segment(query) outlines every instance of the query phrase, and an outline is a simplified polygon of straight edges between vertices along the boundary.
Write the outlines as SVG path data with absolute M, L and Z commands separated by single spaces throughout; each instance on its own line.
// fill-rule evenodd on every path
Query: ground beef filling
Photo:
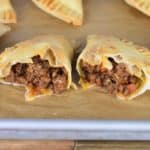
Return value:
M 120 93 L 124 95 L 125 96 L 127 96 L 135 92 L 138 87 L 139 79 L 135 76 L 128 73 L 126 65 L 123 63 L 117 63 L 111 58 L 109 58 L 109 59 L 113 66 L 112 70 L 109 70 L 105 68 L 102 68 L 102 65 L 97 65 L 93 66 L 81 61 L 81 68 L 84 73 L 84 80 L 93 84 L 95 84 L 98 86 L 100 86 L 107 90 L 108 92 L 115 95 L 118 93 Z
M 51 89 L 55 92 L 53 93 L 59 93 L 66 89 L 67 85 L 67 74 L 65 68 L 59 67 L 61 68 L 58 68 L 50 67 L 49 62 L 46 60 L 42 60 L 39 55 L 32 57 L 32 59 L 33 63 L 18 63 L 12 66 L 10 73 L 5 79 L 6 81 L 11 82 L 22 84 L 26 85 L 36 90 L 41 89 Z

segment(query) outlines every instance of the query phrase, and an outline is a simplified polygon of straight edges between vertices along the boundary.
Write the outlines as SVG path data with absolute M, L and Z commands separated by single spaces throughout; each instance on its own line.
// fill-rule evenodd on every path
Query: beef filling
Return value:
M 96 66 L 89 65 L 89 64 L 82 61 L 81 62 L 81 68 L 84 74 L 84 80 L 93 84 L 95 84 L 98 86 L 100 86 L 107 90 L 110 93 L 116 95 L 116 93 L 121 93 L 126 96 L 130 95 L 131 94 L 138 88 L 139 80 L 137 77 L 128 73 L 126 65 L 123 63 L 117 63 L 111 58 L 109 58 L 109 61 L 112 63 L 113 67 L 111 70 L 109 70 L 105 68 L 102 67 L 102 65 L 94 65 Z
M 10 73 L 5 79 L 5 80 L 9 82 L 13 82 L 26 85 L 36 90 L 37 89 L 51 89 L 55 92 L 53 93 L 57 93 L 61 92 L 66 89 L 67 85 L 67 76 L 65 68 L 61 67 L 58 68 L 50 67 L 49 62 L 46 60 L 42 60 L 39 55 L 32 57 L 32 59 L 33 63 L 18 63 L 12 66 Z

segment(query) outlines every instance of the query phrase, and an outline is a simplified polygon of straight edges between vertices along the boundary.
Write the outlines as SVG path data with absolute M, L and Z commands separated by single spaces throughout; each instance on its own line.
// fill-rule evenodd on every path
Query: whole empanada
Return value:
M 128 4 L 133 7 L 134 7 L 142 12 L 147 15 L 150 16 L 150 0 L 125 0 L 127 4 Z
M 83 21 L 83 15 L 82 0 L 32 0 L 36 5 L 44 11 L 64 21 L 68 23 L 72 23 L 71 24 L 79 26 L 82 25 Z
M 27 90 L 25 95 L 27 100 L 31 100 L 39 96 L 45 95 L 58 94 L 70 88 L 72 82 L 71 69 L 71 61 L 73 53 L 72 47 L 69 41 L 62 36 L 48 35 L 46 36 L 37 37 L 27 41 L 19 43 L 12 47 L 6 49 L 1 53 L 0 58 L 0 82 L 6 84 L 19 85 L 24 86 Z
M 0 0 L 0 23 L 16 23 L 16 14 L 14 8 L 13 8 L 11 3 L 10 0 Z
M 110 93 L 116 96 L 121 99 L 131 99 L 143 93 L 150 88 L 150 53 L 149 49 L 139 46 L 125 40 L 121 40 L 117 38 L 109 36 L 104 36 L 92 35 L 87 38 L 87 44 L 83 51 L 79 57 L 77 63 L 77 70 L 80 76 L 80 83 L 82 87 L 87 88 L 94 85 L 101 87 Z

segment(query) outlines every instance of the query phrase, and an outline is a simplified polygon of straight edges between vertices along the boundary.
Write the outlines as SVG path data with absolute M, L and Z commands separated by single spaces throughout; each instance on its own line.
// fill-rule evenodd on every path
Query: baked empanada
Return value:
M 87 38 L 87 44 L 85 48 L 79 57 L 77 63 L 77 70 L 80 76 L 80 83 L 83 88 L 87 88 L 91 86 L 96 85 L 103 88 L 108 92 L 115 95 L 121 99 L 131 99 L 143 93 L 150 88 L 150 53 L 149 49 L 139 46 L 125 40 L 121 40 L 117 38 L 109 36 L 104 36 L 92 35 Z
M 72 82 L 71 69 L 71 62 L 73 51 L 71 44 L 62 36 L 40 36 L 42 37 L 37 37 L 27 41 L 17 44 L 14 46 L 6 49 L 1 53 L 0 58 L 0 83 L 24 86 L 27 90 L 26 95 L 25 93 L 26 100 L 31 100 L 39 96 L 45 95 L 58 94 L 70 88 Z
M 0 24 L 0 37 L 7 32 L 10 31 L 10 27 L 2 24 Z
M 127 4 L 128 4 L 133 7 L 134 7 L 142 12 L 147 15 L 150 16 L 150 0 L 125 0 Z
M 83 15 L 82 0 L 32 0 L 36 5 L 44 11 L 64 21 L 68 23 L 73 23 L 71 24 L 76 25 L 78 26 L 82 25 L 83 19 Z
M 16 15 L 15 10 L 14 10 L 10 1 L 11 0 L 0 0 L 0 23 L 16 23 Z

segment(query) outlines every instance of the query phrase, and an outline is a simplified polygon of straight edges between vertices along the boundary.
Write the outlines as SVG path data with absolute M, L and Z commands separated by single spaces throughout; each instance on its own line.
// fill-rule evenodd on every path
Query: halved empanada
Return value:
M 83 19 L 83 15 L 82 0 L 32 0 L 37 6 L 46 12 L 64 21 L 68 23 L 73 23 L 71 24 L 76 25 L 78 26 L 82 25 Z
M 148 89 L 150 89 L 150 51 L 143 47 L 135 45 L 133 43 L 113 37 L 92 35 L 87 38 L 87 44 L 85 48 L 79 57 L 77 63 L 77 69 L 80 76 L 80 83 L 82 87 L 87 88 L 94 85 L 100 86 L 116 96 L 121 99 L 131 99 L 143 93 Z
M 125 0 L 127 3 L 128 4 L 133 7 L 134 7 L 147 15 L 150 16 L 150 0 Z
M 8 32 L 9 30 L 10 32 L 10 27 L 2 24 L 0 24 L 0 37 L 4 34 Z
M 15 11 L 12 6 L 10 0 L 0 0 L 0 23 L 16 23 L 16 15 Z
M 5 49 L 5 50 L 0 56 L 0 82 L 5 84 L 20 85 L 25 86 L 27 90 L 26 95 L 25 95 L 27 100 L 31 100 L 38 96 L 45 95 L 50 95 L 53 93 L 58 94 L 70 88 L 72 82 L 71 69 L 71 61 L 73 53 L 73 50 L 69 42 L 62 36 L 41 36 L 28 41 L 23 42 L 18 44 L 13 47 Z

